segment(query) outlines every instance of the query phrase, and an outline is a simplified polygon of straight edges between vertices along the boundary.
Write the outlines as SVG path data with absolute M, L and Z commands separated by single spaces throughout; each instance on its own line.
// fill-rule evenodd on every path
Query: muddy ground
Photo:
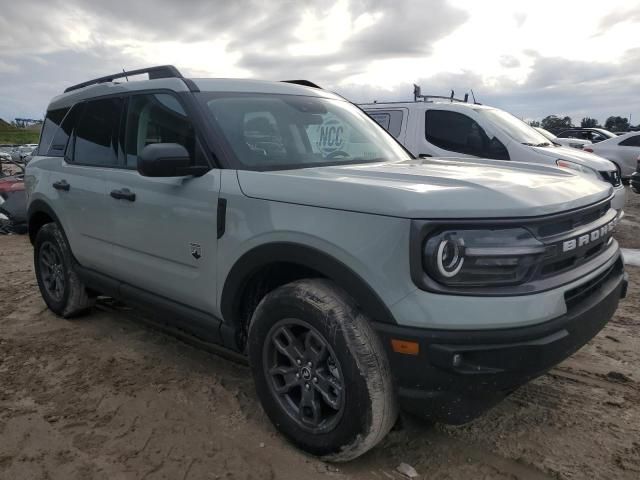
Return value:
M 463 427 L 427 426 L 414 419 L 405 419 L 377 448 L 350 464 L 334 466 L 316 460 L 292 448 L 275 432 L 258 405 L 247 367 L 199 349 L 147 326 L 135 311 L 104 304 L 87 316 L 70 322 L 53 316 L 46 308 L 39 295 L 32 270 L 32 248 L 25 236 L 0 236 L 0 478 L 5 479 L 347 479 L 401 479 L 394 469 L 401 461 L 413 465 L 423 478 L 458 479 L 640 478 L 640 268 L 628 268 L 631 281 L 629 297 L 623 301 L 615 317 L 597 337 L 564 363 L 520 390 L 479 419 Z M 619 235 L 624 247 L 640 248 L 640 196 L 630 194 L 632 201 Z

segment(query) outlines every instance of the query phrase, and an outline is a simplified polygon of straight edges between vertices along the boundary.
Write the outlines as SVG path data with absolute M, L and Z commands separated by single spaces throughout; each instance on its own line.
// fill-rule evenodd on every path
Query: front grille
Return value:
M 620 186 L 622 182 L 621 175 L 619 171 L 601 171 L 600 173 L 604 180 L 606 181 L 615 187 L 616 187 Z
M 605 215 L 606 215 L 610 208 L 610 201 L 605 203 L 578 211 L 561 219 L 548 221 L 538 224 L 529 226 L 535 236 L 543 240 L 548 237 L 565 234 L 584 226 L 594 222 Z
M 565 303 L 569 312 L 579 306 L 584 301 L 595 293 L 606 284 L 609 279 L 619 274 L 622 270 L 622 260 L 618 259 L 616 263 L 600 274 L 592 279 L 564 293 Z

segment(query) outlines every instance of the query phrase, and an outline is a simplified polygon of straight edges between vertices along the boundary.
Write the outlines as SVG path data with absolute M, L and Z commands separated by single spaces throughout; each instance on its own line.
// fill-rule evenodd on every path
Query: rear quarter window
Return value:
M 57 132 L 64 118 L 69 110 L 69 107 L 49 110 L 46 115 L 41 134 L 37 150 L 42 155 L 46 155 Z
M 623 146 L 640 147 L 640 135 L 634 135 L 636 136 L 631 136 L 625 139 L 621 142 L 618 145 Z

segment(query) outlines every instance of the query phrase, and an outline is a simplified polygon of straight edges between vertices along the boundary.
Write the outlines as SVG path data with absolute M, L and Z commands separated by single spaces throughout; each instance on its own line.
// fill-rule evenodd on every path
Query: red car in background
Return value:
M 27 228 L 26 203 L 26 195 L 24 183 L 24 167 L 19 163 L 8 160 L 0 164 L 0 233 L 25 233 Z M 8 173 L 4 167 L 8 164 L 12 165 L 11 171 Z

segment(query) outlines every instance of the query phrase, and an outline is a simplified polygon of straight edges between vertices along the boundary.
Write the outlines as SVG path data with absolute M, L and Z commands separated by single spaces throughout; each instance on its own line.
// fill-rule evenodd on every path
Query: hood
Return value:
M 464 159 L 417 159 L 398 162 L 319 167 L 270 172 L 238 171 L 238 181 L 244 194 L 254 198 L 328 208 L 408 218 L 491 218 L 539 216 L 577 208 L 603 200 L 613 194 L 613 188 L 605 183 L 587 178 L 562 169 L 533 164 L 486 160 L 475 162 Z
M 543 147 L 529 147 L 537 152 L 544 155 L 556 159 L 554 160 L 560 159 L 574 162 L 598 171 L 616 171 L 614 164 L 604 158 L 589 152 L 583 151 L 569 147 L 557 147 L 553 148 Z

